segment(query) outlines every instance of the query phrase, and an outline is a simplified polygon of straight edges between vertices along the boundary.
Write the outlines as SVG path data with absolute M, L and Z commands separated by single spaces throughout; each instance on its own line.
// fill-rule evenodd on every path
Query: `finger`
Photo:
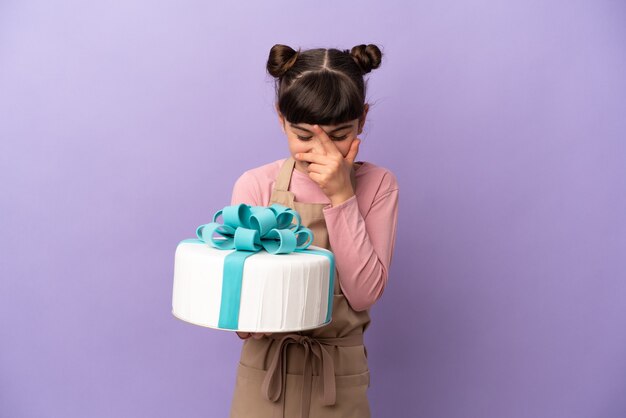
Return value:
M 311 151 L 319 155 L 325 155 L 328 153 L 327 152 L 319 137 L 314 134 L 310 141 L 309 142 L 311 146 Z
M 321 174 L 328 174 L 329 172 L 329 168 L 325 165 L 318 164 L 314 163 L 310 163 L 307 167 L 308 172 L 311 173 L 311 172 Z
M 308 152 L 306 153 L 297 153 L 295 156 L 297 160 L 302 161 L 306 161 L 310 163 L 325 164 L 329 162 L 329 160 L 327 156 L 318 154 L 316 153 Z
M 318 125 L 313 125 L 313 130 L 317 135 L 325 151 L 330 154 L 336 154 L 340 152 L 336 145 L 330 138 L 326 132 Z
M 354 163 L 356 156 L 358 152 L 360 143 L 360 139 L 359 138 L 355 138 L 351 144 L 350 148 L 345 158 L 346 162 L 347 162 L 351 165 Z
M 263 338 L 264 334 L 262 333 L 252 333 L 252 337 L 255 339 L 259 339 Z
M 308 174 L 311 179 L 321 186 L 324 181 L 324 179 L 323 175 L 320 174 L 315 172 L 309 172 Z
M 250 333 L 246 332 L 238 332 L 237 330 L 236 334 L 242 339 L 246 339 L 250 337 Z
M 326 149 L 324 147 L 321 142 L 319 138 L 313 137 L 310 141 L 311 147 L 310 152 L 319 155 L 326 155 L 327 153 Z

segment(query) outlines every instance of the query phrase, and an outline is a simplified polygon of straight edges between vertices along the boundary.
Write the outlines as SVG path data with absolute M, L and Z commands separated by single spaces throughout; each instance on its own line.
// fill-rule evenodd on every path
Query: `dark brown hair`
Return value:
M 363 79 L 363 75 L 380 66 L 382 53 L 376 45 L 371 44 L 367 45 L 363 44 L 355 46 L 350 50 L 316 48 L 298 52 L 287 45 L 277 44 L 271 48 L 267 64 L 267 72 L 276 78 L 276 102 L 280 111 L 286 119 L 293 123 L 302 123 L 326 125 L 333 125 L 353 120 L 362 116 L 365 104 L 366 84 Z

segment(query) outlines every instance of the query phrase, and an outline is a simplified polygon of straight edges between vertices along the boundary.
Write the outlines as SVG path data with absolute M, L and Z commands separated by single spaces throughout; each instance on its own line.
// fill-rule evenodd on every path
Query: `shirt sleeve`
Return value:
M 395 241 L 397 225 L 398 199 L 399 193 L 395 177 L 391 174 L 389 187 L 383 189 L 374 201 L 364 217 L 361 213 L 356 195 L 337 206 L 325 206 L 324 213 L 330 242 L 335 258 L 336 267 L 340 277 L 340 286 L 348 301 L 354 310 L 361 311 L 370 308 L 382 295 L 388 279 L 388 271 L 392 258 Z
M 235 205 L 243 203 L 253 206 L 262 206 L 260 189 L 256 178 L 248 172 L 246 170 L 237 180 L 233 188 L 231 201 L 231 205 Z

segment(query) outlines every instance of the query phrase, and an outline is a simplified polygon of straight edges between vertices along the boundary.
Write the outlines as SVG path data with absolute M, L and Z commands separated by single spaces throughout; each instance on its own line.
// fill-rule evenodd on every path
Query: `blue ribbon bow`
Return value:
M 272 254 L 285 254 L 293 252 L 304 252 L 326 256 L 330 261 L 330 281 L 326 322 L 330 321 L 332 309 L 334 278 L 334 256 L 331 251 L 308 249 L 314 240 L 312 230 L 301 225 L 300 215 L 294 209 L 278 204 L 273 204 L 269 207 L 240 204 L 225 207 L 214 214 L 212 222 L 201 225 L 195 230 L 199 241 L 189 240 L 184 241 L 206 243 L 220 250 L 236 249 L 226 256 L 224 260 L 221 302 L 218 326 L 220 328 L 236 330 L 238 326 L 244 263 L 246 258 L 262 250 Z M 222 215 L 223 225 L 216 221 Z
M 260 206 L 250 206 L 245 204 L 228 206 L 215 213 L 212 223 L 200 225 L 195 232 L 199 239 L 219 249 L 235 249 L 239 251 L 246 251 L 257 252 L 263 249 L 272 254 L 283 254 L 305 249 L 313 242 L 313 235 L 311 229 L 301 226 L 301 216 L 294 210 L 283 205 L 275 204 L 268 207 Z M 221 214 L 224 224 L 216 222 Z M 214 234 L 218 234 L 217 238 Z

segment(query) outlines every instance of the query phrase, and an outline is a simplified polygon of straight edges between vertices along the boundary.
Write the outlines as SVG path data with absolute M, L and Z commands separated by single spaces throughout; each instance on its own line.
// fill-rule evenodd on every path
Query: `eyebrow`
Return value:
M 300 126 L 296 125 L 297 124 L 290 123 L 290 125 L 291 127 L 305 131 L 309 133 L 313 133 L 313 132 Z M 352 125 L 348 124 L 350 125 L 344 125 L 336 128 L 330 131 L 331 133 L 339 131 L 339 130 L 352 127 Z

